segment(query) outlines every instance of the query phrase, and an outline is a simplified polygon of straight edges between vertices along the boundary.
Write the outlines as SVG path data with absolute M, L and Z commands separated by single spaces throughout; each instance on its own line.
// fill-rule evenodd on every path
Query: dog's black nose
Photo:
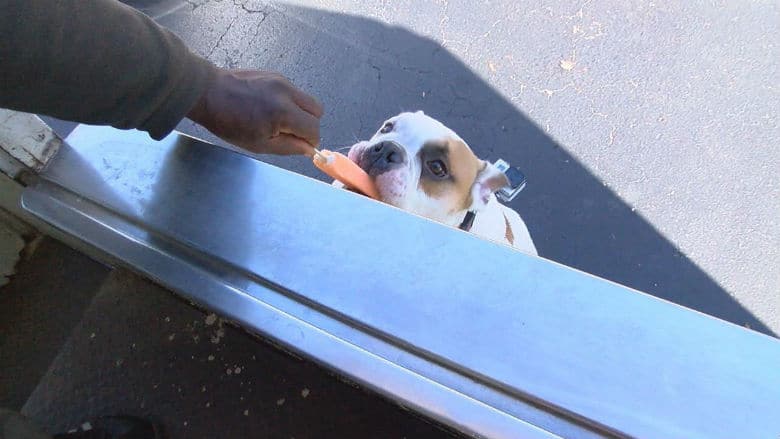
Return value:
M 373 145 L 367 152 L 368 160 L 372 165 L 370 170 L 374 173 L 379 173 L 390 169 L 405 162 L 405 151 L 400 145 L 395 142 L 389 141 L 384 141 Z

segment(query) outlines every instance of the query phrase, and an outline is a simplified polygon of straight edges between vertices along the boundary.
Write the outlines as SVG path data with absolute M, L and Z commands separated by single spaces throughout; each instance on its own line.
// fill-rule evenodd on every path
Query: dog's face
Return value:
M 488 203 L 494 192 L 507 184 L 505 175 L 491 164 L 479 159 L 459 136 L 441 123 L 421 112 L 400 114 L 387 120 L 370 140 L 357 143 L 350 150 L 348 156 L 372 177 L 379 191 L 382 201 L 413 213 L 455 226 L 462 220 L 465 212 L 481 210 Z

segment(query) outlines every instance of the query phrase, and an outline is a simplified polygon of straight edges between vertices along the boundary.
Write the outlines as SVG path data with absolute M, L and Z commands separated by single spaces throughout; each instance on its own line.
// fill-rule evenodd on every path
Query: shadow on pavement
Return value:
M 767 334 L 772 332 L 683 254 L 671 243 L 513 105 L 470 69 L 435 41 L 398 27 L 392 27 L 371 19 L 288 5 L 278 7 L 282 13 L 298 21 L 300 27 L 295 35 L 279 35 L 280 41 L 300 39 L 306 27 L 311 40 L 298 43 L 312 48 L 310 55 L 299 59 L 300 68 L 290 73 L 294 80 L 322 98 L 327 103 L 329 124 L 325 126 L 324 139 L 337 144 L 349 142 L 351 134 L 366 139 L 376 130 L 384 119 L 403 110 L 422 110 L 440 120 L 460 134 L 481 157 L 491 161 L 501 158 L 521 167 L 528 177 L 528 188 L 510 205 L 521 214 L 527 223 L 541 256 L 673 302 Z M 263 63 L 253 63 L 244 56 L 240 67 L 264 67 Z M 287 31 L 297 31 L 292 24 Z
M 383 120 L 403 110 L 422 110 L 446 124 L 462 136 L 480 157 L 492 161 L 500 157 L 522 168 L 529 180 L 526 190 L 511 204 L 524 218 L 543 257 L 757 331 L 772 335 L 771 331 L 621 199 L 510 102 L 436 41 L 368 18 L 280 3 L 253 2 L 251 10 L 246 4 L 236 9 L 253 12 L 243 17 L 195 14 L 195 9 L 206 8 L 207 0 L 196 1 L 193 9 L 176 7 L 177 0 L 137 0 L 128 2 L 153 15 L 172 10 L 159 20 L 189 41 L 201 41 L 214 62 L 222 66 L 279 70 L 325 103 L 327 113 L 323 121 L 323 144 L 341 146 L 372 135 Z M 291 158 L 262 157 L 266 161 L 317 178 L 323 178 L 310 164 Z M 216 32 L 220 19 L 227 30 Z

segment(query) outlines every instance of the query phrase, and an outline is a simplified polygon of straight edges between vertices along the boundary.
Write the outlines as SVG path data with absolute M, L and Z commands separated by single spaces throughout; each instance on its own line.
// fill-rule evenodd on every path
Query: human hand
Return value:
M 312 156 L 319 141 L 320 118 L 323 113 L 322 106 L 316 99 L 297 88 L 283 76 L 275 73 L 257 70 L 237 70 L 217 69 L 216 75 L 203 95 L 186 116 L 224 140 L 252 152 L 283 155 L 301 154 Z

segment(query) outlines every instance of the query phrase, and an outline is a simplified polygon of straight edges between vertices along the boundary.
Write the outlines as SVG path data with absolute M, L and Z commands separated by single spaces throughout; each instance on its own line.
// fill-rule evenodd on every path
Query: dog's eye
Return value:
M 394 127 L 394 126 L 393 122 L 386 122 L 382 127 L 380 130 L 380 133 L 385 134 L 386 134 L 392 131 Z
M 428 161 L 426 164 L 429 170 L 437 177 L 442 178 L 447 176 L 447 170 L 446 166 L 443 161 L 439 160 L 434 160 L 432 161 Z

